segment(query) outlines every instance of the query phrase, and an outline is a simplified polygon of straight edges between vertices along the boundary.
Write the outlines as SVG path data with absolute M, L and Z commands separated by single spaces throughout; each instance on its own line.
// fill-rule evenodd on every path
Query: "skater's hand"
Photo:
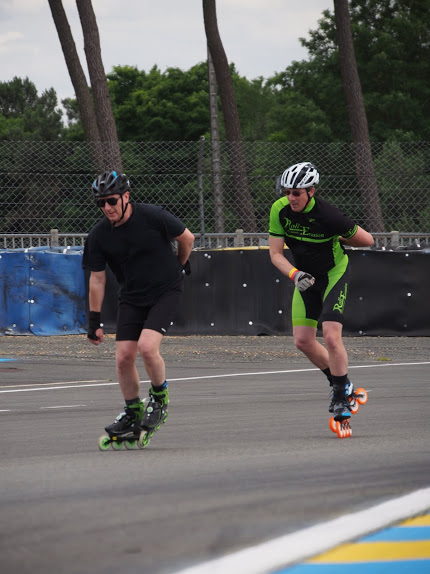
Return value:
M 90 311 L 89 316 L 89 322 L 88 327 L 87 336 L 89 340 L 92 344 L 97 345 L 103 342 L 104 336 L 103 329 L 103 325 L 101 322 L 101 316 L 100 312 Z
M 188 259 L 183 266 L 183 272 L 182 270 L 183 275 L 189 276 L 191 273 L 191 267 L 190 262 Z
M 308 273 L 299 270 L 293 267 L 289 274 L 290 279 L 294 282 L 296 287 L 298 291 L 303 292 L 313 285 L 314 285 L 315 281 L 314 277 Z

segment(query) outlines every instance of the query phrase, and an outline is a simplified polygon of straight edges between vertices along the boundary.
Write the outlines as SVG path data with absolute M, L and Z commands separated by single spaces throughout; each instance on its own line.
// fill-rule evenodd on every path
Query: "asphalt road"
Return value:
M 115 379 L 112 338 L 96 350 L 82 336 L 70 337 L 0 337 L 0 561 L 2 574 L 52 573 L 71 574 L 163 574 L 364 508 L 429 485 L 430 451 L 428 416 L 430 405 L 430 338 L 347 339 L 351 380 L 369 391 L 369 400 L 352 419 L 353 437 L 340 441 L 328 428 L 329 387 L 322 377 L 294 348 L 290 337 L 182 337 L 166 339 L 163 346 L 168 370 L 171 401 L 168 420 L 145 450 L 98 451 L 97 438 L 121 410 L 123 402 Z M 149 384 L 143 381 L 143 396 Z M 147 379 L 141 367 L 141 380 Z

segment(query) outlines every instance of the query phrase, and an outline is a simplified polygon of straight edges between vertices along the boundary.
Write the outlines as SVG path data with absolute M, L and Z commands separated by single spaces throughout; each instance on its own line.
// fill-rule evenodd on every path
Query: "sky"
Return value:
M 186 70 L 207 59 L 206 39 L 204 30 L 202 0 L 92 0 L 99 29 L 103 62 L 106 74 L 111 72 L 114 66 L 132 66 L 148 72 L 155 64 L 163 73 L 169 66 Z M 216 0 L 219 33 L 229 62 L 234 62 L 237 72 L 249 80 L 259 77 L 268 78 L 284 70 L 292 61 L 307 59 L 307 50 L 301 46 L 299 38 L 308 36 L 309 30 L 315 30 L 324 10 L 329 9 L 333 12 L 333 0 Z M 49 6 L 48 0 L 0 0 L 0 82 L 12 81 L 13 77 L 28 78 L 34 83 L 40 96 L 45 89 L 54 88 L 60 101 L 67 97 L 75 97 Z M 75 0 L 62 0 L 83 68 L 88 79 L 82 32 Z

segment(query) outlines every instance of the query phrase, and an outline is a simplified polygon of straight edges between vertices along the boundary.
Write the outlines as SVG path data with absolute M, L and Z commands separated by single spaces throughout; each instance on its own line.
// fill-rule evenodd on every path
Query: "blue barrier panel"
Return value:
M 30 298 L 29 293 L 29 267 L 24 252 L 20 250 L 15 251 L 0 251 L 0 334 L 30 334 L 29 327 L 29 306 L 28 302 Z
M 70 249 L 52 249 L 37 249 L 0 251 L 0 305 L 0 334 L 10 334 L 21 335 L 25 334 L 46 335 L 75 334 L 85 333 L 85 276 L 81 266 L 82 260 L 82 248 Z

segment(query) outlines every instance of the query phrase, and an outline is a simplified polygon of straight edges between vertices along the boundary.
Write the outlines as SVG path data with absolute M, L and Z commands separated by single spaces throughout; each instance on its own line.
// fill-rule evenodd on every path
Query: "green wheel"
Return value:
M 101 451 L 105 451 L 109 449 L 110 445 L 110 440 L 109 436 L 105 435 L 103 435 L 99 437 L 98 442 L 98 446 Z
M 142 449 L 146 447 L 149 443 L 150 439 L 150 437 L 147 431 L 143 430 L 140 434 L 137 444 L 138 448 Z
M 121 449 L 123 445 L 123 443 L 122 441 L 118 442 L 117 440 L 113 440 L 111 444 L 112 449 L 117 451 Z
M 126 440 L 124 443 L 126 449 L 130 450 L 134 448 L 136 446 L 137 442 L 137 440 Z
M 168 416 L 168 411 L 166 411 L 162 421 L 164 424 L 167 420 Z

